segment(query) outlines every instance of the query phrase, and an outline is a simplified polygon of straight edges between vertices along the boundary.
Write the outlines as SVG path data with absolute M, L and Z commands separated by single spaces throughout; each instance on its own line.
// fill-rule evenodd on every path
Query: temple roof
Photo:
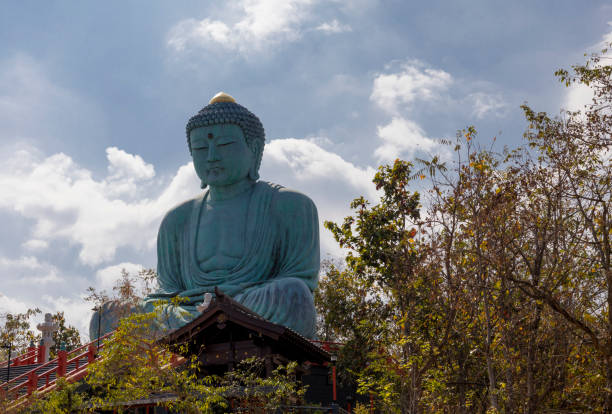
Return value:
M 191 342 L 206 343 L 207 339 L 214 336 L 212 331 L 224 330 L 228 324 L 234 325 L 229 329 L 243 329 L 254 333 L 259 337 L 264 337 L 273 342 L 278 348 L 283 349 L 291 360 L 308 361 L 316 363 L 330 362 L 330 354 L 300 334 L 287 327 L 273 323 L 234 300 L 216 288 L 215 297 L 201 315 L 185 325 L 171 332 L 161 340 L 167 344 L 180 345 Z

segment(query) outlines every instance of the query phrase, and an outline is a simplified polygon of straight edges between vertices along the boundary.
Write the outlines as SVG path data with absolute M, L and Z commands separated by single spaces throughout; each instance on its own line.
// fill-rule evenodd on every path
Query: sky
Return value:
M 439 139 L 454 139 L 457 130 L 475 125 L 482 145 L 494 144 L 497 149 L 520 146 L 526 125 L 519 105 L 526 102 L 535 109 L 557 115 L 561 108 L 578 109 L 589 100 L 588 90 L 564 88 L 554 77 L 554 70 L 585 62 L 584 54 L 599 50 L 606 41 L 612 41 L 612 4 L 605 1 L 509 1 L 293 0 L 52 2 L 24 1 L 3 4 L 0 21 L 0 312 L 21 312 L 36 306 L 44 312 L 65 311 L 67 320 L 86 336 L 92 305 L 83 300 L 87 286 L 110 291 L 123 268 L 131 272 L 156 266 L 155 240 L 160 221 L 167 210 L 201 192 L 186 145 L 185 123 L 219 91 L 227 92 L 261 119 L 267 135 L 260 178 L 303 192 L 316 202 L 321 220 L 339 221 L 350 212 L 349 201 L 361 195 L 374 202 L 378 196 L 371 180 L 378 166 L 399 157 L 409 160 L 447 154 Z M 320 225 L 322 257 L 342 255 L 329 232 Z

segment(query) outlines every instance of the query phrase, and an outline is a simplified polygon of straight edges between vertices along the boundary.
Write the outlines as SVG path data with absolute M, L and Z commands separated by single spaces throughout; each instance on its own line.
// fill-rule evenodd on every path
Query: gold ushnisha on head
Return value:
M 222 91 L 218 93 L 209 101 L 209 104 L 212 104 L 220 102 L 229 102 L 236 103 L 236 100 L 230 95 Z

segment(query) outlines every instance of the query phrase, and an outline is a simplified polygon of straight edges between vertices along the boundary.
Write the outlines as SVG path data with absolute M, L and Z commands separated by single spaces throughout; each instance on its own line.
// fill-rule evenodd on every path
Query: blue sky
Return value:
M 261 177 L 301 191 L 315 200 L 322 220 L 339 220 L 348 213 L 348 201 L 361 194 L 373 200 L 377 195 L 370 181 L 377 166 L 398 157 L 407 159 L 445 152 L 435 140 L 454 137 L 456 130 L 474 124 L 484 145 L 497 136 L 497 148 L 520 145 L 525 126 L 519 106 L 525 101 L 536 109 L 557 113 L 561 107 L 578 108 L 590 98 L 584 90 L 563 88 L 552 76 L 556 69 L 584 62 L 583 53 L 595 51 L 612 38 L 612 5 L 603 1 L 431 1 L 239 0 L 224 2 L 185 1 L 181 2 L 16 2 L 4 5 L 0 14 L 0 272 L 0 312 L 16 312 L 37 306 L 46 312 L 65 311 L 70 322 L 86 332 L 90 306 L 81 299 L 88 285 L 110 289 L 123 267 L 131 271 L 156 265 L 154 246 L 157 227 L 165 211 L 200 191 L 190 161 L 184 134 L 185 123 L 219 91 L 226 91 L 261 118 L 267 134 Z M 340 254 L 328 233 L 321 228 L 322 253 Z

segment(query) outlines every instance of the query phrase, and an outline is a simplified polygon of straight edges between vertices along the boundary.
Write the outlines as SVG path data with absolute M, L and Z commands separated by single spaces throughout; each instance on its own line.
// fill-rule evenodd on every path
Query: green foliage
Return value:
M 25 313 L 7 313 L 0 316 L 4 321 L 3 325 L 0 328 L 0 344 L 4 346 L 11 346 L 11 353 L 13 357 L 25 352 L 31 342 L 35 342 L 38 338 L 36 334 L 30 330 L 30 318 L 35 315 L 40 313 L 40 309 L 28 309 Z M 0 360 L 6 360 L 8 356 L 8 348 L 0 348 Z
M 74 326 L 70 325 L 66 326 L 66 321 L 64 316 L 64 312 L 59 311 L 51 317 L 53 322 L 58 324 L 58 330 L 53 333 L 53 339 L 55 343 L 50 349 L 50 358 L 52 359 L 56 357 L 60 346 L 64 344 L 66 350 L 70 351 L 79 347 L 82 346 L 79 331 Z
M 261 358 L 250 358 L 240 362 L 235 370 L 230 371 L 220 378 L 220 385 L 226 390 L 224 395 L 226 399 L 233 402 L 232 406 L 235 411 L 256 412 L 271 412 L 283 406 L 295 405 L 300 403 L 306 390 L 295 379 L 295 374 L 297 367 L 297 362 L 291 362 L 285 366 L 280 366 L 275 369 L 270 377 L 264 379 L 264 364 Z
M 85 396 L 81 390 L 79 390 L 80 384 L 68 384 L 64 378 L 60 378 L 57 382 L 56 388 L 53 392 L 42 398 L 35 393 L 30 398 L 31 404 L 18 412 L 24 413 L 41 414 L 67 414 L 87 412 L 87 406 Z
M 398 160 L 391 166 L 381 166 L 373 181 L 382 193 L 380 203 L 372 206 L 363 198 L 356 199 L 350 204 L 356 215 L 346 218 L 341 226 L 329 222 L 325 223 L 341 246 L 349 249 L 344 270 L 331 266 L 321 284 L 316 297 L 320 312 L 326 315 L 325 323 L 326 329 L 345 342 L 338 361 L 340 371 L 345 373 L 341 379 L 348 384 L 354 383 L 360 393 L 366 394 L 373 393 L 384 409 L 393 412 L 417 407 L 421 392 L 421 386 L 449 332 L 449 325 L 439 324 L 440 320 L 453 313 L 446 304 L 436 301 L 443 283 L 436 264 L 429 261 L 418 235 L 422 223 L 419 219 L 419 194 L 407 189 L 412 178 L 412 164 Z
M 154 269 L 148 268 L 142 269 L 135 274 L 131 274 L 127 270 L 123 268 L 120 273 L 120 277 L 115 283 L 110 293 L 103 290 L 99 291 L 94 287 L 88 287 L 85 300 L 96 306 L 109 301 L 118 301 L 126 305 L 136 305 L 147 295 L 151 293 L 155 290 L 157 283 L 157 275 Z

